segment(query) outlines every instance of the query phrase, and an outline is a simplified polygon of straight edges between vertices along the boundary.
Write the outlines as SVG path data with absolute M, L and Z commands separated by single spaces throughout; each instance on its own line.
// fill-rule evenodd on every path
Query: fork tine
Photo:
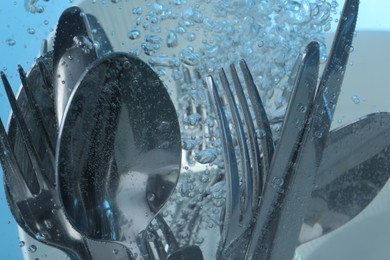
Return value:
M 0 118 L 0 160 L 2 165 L 5 178 L 5 183 L 17 183 L 17 185 L 7 185 L 14 200 L 17 201 L 23 200 L 27 197 L 31 197 L 32 195 L 21 172 L 20 168 L 13 152 L 11 148 L 5 128 L 3 123 Z
M 21 65 L 18 65 L 18 70 L 21 81 L 26 95 L 26 99 L 29 104 L 30 107 L 33 114 L 33 116 L 41 133 L 42 133 L 43 137 L 44 144 L 48 153 L 49 159 L 51 160 L 53 167 L 54 165 L 54 146 L 49 136 L 46 126 L 43 121 L 43 117 L 41 111 L 37 108 L 37 103 L 34 96 L 31 91 L 30 87 L 27 81 L 26 74 Z
M 241 118 L 238 111 L 238 107 L 236 105 L 232 91 L 229 86 L 229 84 L 225 73 L 223 69 L 222 69 L 219 74 L 221 80 L 221 84 L 223 87 L 226 94 L 231 113 L 236 133 L 238 144 L 240 150 L 242 175 L 244 186 L 244 194 L 241 194 L 241 217 L 246 217 L 249 215 L 245 214 L 249 209 L 253 208 L 253 197 L 249 193 L 253 187 L 252 186 L 252 179 L 253 175 L 250 174 L 251 170 L 250 159 L 248 148 L 242 123 Z M 251 134 L 250 129 L 247 133 Z
M 5 74 L 1 70 L 0 74 L 6 93 L 12 109 L 15 120 L 19 129 L 20 129 L 24 144 L 33 167 L 39 184 L 42 185 L 44 184 L 44 175 L 42 174 L 41 167 L 42 163 L 40 159 L 37 155 L 37 153 L 33 144 L 32 138 L 30 134 L 27 126 L 16 100 L 11 87 L 7 78 Z
M 252 188 L 251 186 L 252 194 L 250 195 L 248 191 L 248 194 L 246 195 L 251 197 L 252 208 L 254 211 L 257 207 L 258 202 L 262 189 L 265 174 L 262 167 L 261 157 L 260 147 L 256 136 L 256 132 L 255 128 L 247 100 L 244 93 L 243 88 L 240 81 L 236 70 L 233 64 L 230 67 L 234 87 L 244 116 L 245 123 L 248 129 L 249 142 L 250 146 L 250 157 L 253 161 L 251 166 L 246 170 L 246 174 L 253 177 L 248 177 L 248 179 L 253 178 Z M 246 81 L 246 85 L 248 88 L 248 84 Z M 246 146 L 245 148 L 247 151 L 248 149 Z
M 238 169 L 232 137 L 230 131 L 229 126 L 217 88 L 216 84 L 211 76 L 207 76 L 205 80 L 211 94 L 218 118 L 219 118 L 218 123 L 221 130 L 221 137 L 224 159 L 228 164 L 225 170 L 226 186 L 226 190 L 231 191 L 227 193 L 226 202 L 227 207 L 225 211 L 220 244 L 223 246 L 226 241 L 233 241 L 235 235 L 231 230 L 239 228 L 240 218 L 240 193 Z
M 269 167 L 271 163 L 274 151 L 273 137 L 268 118 L 260 96 L 256 86 L 254 82 L 253 78 L 245 61 L 241 59 L 240 63 L 240 67 L 242 71 L 244 76 L 244 80 L 246 84 L 250 100 L 253 108 L 254 116 L 257 126 L 264 131 L 264 135 L 261 139 L 261 144 L 263 151 L 263 187 L 267 176 L 265 175 L 269 172 Z

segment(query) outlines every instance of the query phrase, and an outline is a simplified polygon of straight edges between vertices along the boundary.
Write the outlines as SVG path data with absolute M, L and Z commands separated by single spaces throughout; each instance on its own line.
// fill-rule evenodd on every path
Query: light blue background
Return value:
M 15 93 L 19 89 L 20 83 L 17 72 L 17 65 L 21 64 L 27 72 L 28 71 L 40 49 L 42 41 L 54 28 L 61 12 L 67 7 L 71 5 L 73 1 L 67 0 L 61 0 L 37 1 L 37 5 L 41 5 L 45 8 L 44 12 L 39 14 L 32 14 L 27 12 L 24 6 L 24 0 L 3 0 L 0 4 L 0 70 L 5 72 L 12 86 Z M 16 224 L 8 208 L 7 202 L 4 194 L 2 170 L 0 170 L 0 259 L 10 259 L 14 260 L 23 259 L 19 246 L 19 242 Z M 4 124 L 7 124 L 10 111 L 10 107 L 1 83 L 0 84 L 0 117 Z M 6 39 L 13 39 L 17 43 L 13 46 L 9 46 Z M 34 35 L 28 33 L 29 28 L 35 29 Z

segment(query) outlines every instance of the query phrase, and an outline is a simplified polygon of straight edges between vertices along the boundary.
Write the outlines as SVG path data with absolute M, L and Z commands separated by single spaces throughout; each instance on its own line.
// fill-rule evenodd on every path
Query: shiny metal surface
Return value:
M 93 39 L 87 16 L 79 7 L 70 7 L 64 11 L 59 19 L 54 39 L 53 58 L 53 74 L 54 96 L 56 108 L 56 112 L 58 125 L 60 125 L 70 94 L 87 66 L 95 60 L 97 59 L 97 53 L 92 39 Z
M 311 226 L 313 222 L 319 223 L 322 228 L 322 236 L 337 229 L 351 220 L 361 213 L 376 196 L 386 183 L 390 176 L 388 159 L 390 151 L 390 114 L 387 112 L 378 112 L 366 116 L 354 122 L 342 127 L 332 130 L 329 134 L 327 142 L 317 176 L 316 183 L 305 219 L 305 223 Z
M 5 175 L 5 187 L 10 208 L 18 224 L 32 237 L 43 243 L 60 249 L 67 253 L 71 259 L 105 259 L 109 258 L 119 259 L 128 258 L 128 251 L 119 244 L 109 243 L 103 243 L 87 239 L 73 228 L 69 222 L 62 207 L 57 192 L 54 187 L 54 170 L 51 158 L 53 151 L 47 150 L 56 134 L 54 107 L 50 95 L 51 91 L 50 86 L 45 84 L 44 79 L 46 75 L 42 75 L 40 68 L 51 62 L 51 54 L 39 59 L 26 78 L 24 72 L 20 69 L 23 86 L 17 100 L 13 95 L 12 91 L 4 74 L 1 75 L 10 102 L 13 109 L 13 116 L 10 122 L 7 134 L 2 123 L 0 129 L 0 141 L 1 160 Z M 42 133 L 42 129 L 47 130 L 47 135 Z M 37 117 L 45 112 L 45 117 Z M 112 251 L 118 252 L 115 256 Z
M 359 0 L 347 0 L 344 5 L 334 42 L 320 83 L 312 106 L 310 114 L 310 119 L 303 134 L 302 141 L 296 152 L 295 158 L 291 162 L 291 167 L 286 173 L 286 177 L 281 180 L 280 191 L 276 192 L 273 184 L 272 167 L 270 171 L 269 182 L 266 187 L 262 198 L 255 228 L 246 257 L 250 259 L 257 257 L 264 259 L 288 259 L 292 258 L 296 247 L 299 243 L 298 238 L 307 205 L 308 205 L 318 169 L 323 153 L 333 115 L 342 83 L 349 56 L 348 46 L 351 46 L 357 18 L 359 4 Z
M 205 78 L 213 100 L 222 133 L 222 143 L 224 151 L 227 188 L 227 198 L 222 229 L 222 235 L 218 254 L 218 258 L 241 258 L 245 256 L 246 246 L 249 242 L 254 215 L 256 211 L 265 180 L 265 170 L 269 168 L 269 163 L 268 159 L 272 159 L 273 147 L 273 143 L 269 123 L 256 86 L 253 81 L 252 76 L 245 62 L 241 60 L 240 65 L 244 77 L 245 87 L 249 92 L 251 104 L 254 108 L 254 116 L 251 112 L 243 90 L 243 86 L 241 83 L 234 65 L 229 68 L 238 102 L 241 106 L 243 119 L 241 119 L 240 113 L 226 74 L 223 69 L 220 72 L 220 78 L 232 116 L 234 126 L 234 130 L 240 152 L 240 157 L 236 158 L 232 134 L 229 128 L 229 123 L 226 117 L 222 101 L 215 82 L 212 77 Z M 264 153 L 268 156 L 261 157 L 260 148 L 258 140 L 261 137 L 256 134 L 254 122 L 256 122 L 256 126 L 265 129 L 265 136 L 262 138 L 263 142 Z M 245 136 L 244 124 L 247 128 L 249 142 L 248 146 Z
M 176 185 L 179 174 L 181 155 L 181 144 L 179 124 L 174 106 L 163 84 L 155 72 L 144 62 L 128 54 L 122 53 L 113 53 L 92 63 L 75 87 L 65 113 L 64 120 L 60 128 L 60 137 L 57 146 L 57 181 L 60 194 L 70 221 L 74 226 L 88 237 L 110 241 L 117 241 L 128 247 L 136 255 L 141 253 L 143 231 L 168 199 Z
M 203 256 L 201 251 L 199 247 L 197 246 L 186 246 L 182 247 L 167 257 L 167 260 L 182 260 L 186 259 L 197 260 L 203 260 Z

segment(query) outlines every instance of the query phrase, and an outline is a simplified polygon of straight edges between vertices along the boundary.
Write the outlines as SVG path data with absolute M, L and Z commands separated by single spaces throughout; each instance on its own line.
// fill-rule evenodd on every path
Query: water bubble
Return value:
M 169 48 L 176 47 L 178 44 L 178 37 L 176 33 L 177 32 L 171 31 L 170 31 L 167 36 L 167 45 Z
M 14 39 L 10 38 L 6 40 L 6 44 L 10 46 L 14 46 L 16 43 L 16 41 Z
M 188 65 L 193 66 L 197 65 L 199 62 L 199 57 L 194 53 L 187 49 L 183 49 L 180 53 L 179 56 L 180 60 L 184 63 Z
M 194 126 L 200 123 L 202 118 L 200 114 L 196 113 L 190 115 L 185 118 L 184 117 L 183 123 L 187 125 Z
M 196 34 L 193 32 L 189 32 L 187 36 L 187 40 L 190 41 L 194 41 L 196 38 Z
M 305 113 L 307 110 L 307 106 L 303 105 L 305 104 L 299 103 L 297 106 L 297 111 L 301 113 Z
M 202 164 L 206 164 L 211 163 L 217 158 L 217 153 L 215 149 L 206 149 L 201 151 L 196 154 L 195 159 L 196 161 Z
M 19 245 L 20 247 L 24 247 L 25 246 L 25 242 L 23 241 L 19 241 Z
M 30 28 L 27 29 L 28 34 L 34 35 L 35 33 L 35 29 L 30 27 Z
M 113 249 L 113 254 L 116 255 L 120 252 L 119 251 L 118 249 Z
M 49 21 L 48 20 L 44 20 L 43 24 L 44 22 L 44 25 L 48 25 L 49 23 Z
M 346 45 L 345 47 L 345 51 L 348 53 L 352 53 L 354 51 L 354 47 L 350 45 Z
M 358 95 L 354 95 L 353 94 L 352 99 L 355 104 L 359 104 L 360 102 L 360 97 Z
M 161 54 L 153 57 L 149 60 L 149 64 L 152 66 L 157 66 L 170 68 L 179 67 L 181 63 L 179 59 L 178 58 L 169 56 L 164 54 Z
M 32 253 L 36 252 L 37 250 L 37 246 L 33 245 L 30 245 L 28 249 L 29 252 Z
M 44 234 L 40 232 L 39 232 L 35 234 L 35 238 L 39 241 L 42 241 L 46 239 L 46 238 L 45 234 Z
M 83 52 L 87 54 L 88 53 L 92 50 L 93 50 L 94 46 L 94 42 L 86 36 L 81 35 L 73 37 L 73 42 L 76 47 L 81 48 Z
M 132 40 L 139 39 L 141 35 L 141 31 L 138 29 L 132 29 L 128 34 L 128 38 Z
M 141 15 L 142 13 L 142 8 L 140 7 L 136 7 L 132 9 L 132 13 L 137 15 Z
M 45 220 L 44 223 L 46 228 L 51 229 L 53 227 L 53 223 L 49 220 Z
M 147 199 L 149 202 L 153 202 L 156 198 L 156 195 L 153 193 L 149 192 L 148 194 L 147 192 Z

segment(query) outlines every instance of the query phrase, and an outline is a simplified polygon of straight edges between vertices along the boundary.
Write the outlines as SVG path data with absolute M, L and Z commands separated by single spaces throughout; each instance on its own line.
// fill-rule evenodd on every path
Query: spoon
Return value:
M 150 222 L 168 199 L 175 187 L 178 179 L 181 161 L 181 143 L 180 130 L 176 111 L 168 93 L 158 76 L 147 64 L 137 58 L 125 53 L 113 53 L 92 63 L 76 85 L 70 97 L 60 129 L 56 155 L 57 186 L 70 221 L 79 231 L 94 239 L 116 241 L 128 247 L 133 253 L 134 258 L 140 257 L 147 258 L 142 244 L 144 231 Z

